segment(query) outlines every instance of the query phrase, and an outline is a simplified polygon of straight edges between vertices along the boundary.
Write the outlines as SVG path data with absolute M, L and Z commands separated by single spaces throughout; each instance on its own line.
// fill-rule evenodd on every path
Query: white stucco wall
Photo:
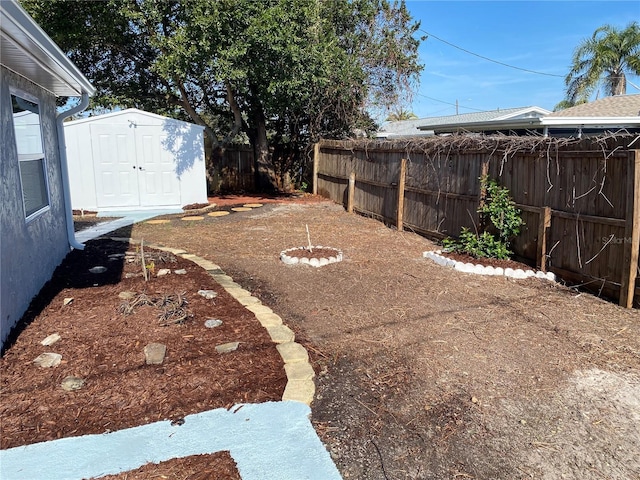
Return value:
M 0 131 L 0 325 L 0 344 L 4 343 L 12 329 L 21 318 L 33 298 L 50 278 L 53 272 L 70 250 L 65 221 L 64 202 L 58 145 L 55 123 L 55 97 L 27 80 L 0 66 L 0 115 L 3 127 Z M 24 213 L 15 135 L 13 125 L 10 87 L 38 99 L 49 192 L 49 208 L 26 222 Z
M 152 147 L 166 158 L 172 158 L 171 174 L 179 189 L 179 196 L 174 199 L 171 206 L 181 207 L 190 204 L 207 202 L 204 144 L 204 128 L 196 125 L 168 118 L 135 109 L 127 110 L 65 123 L 65 130 L 72 202 L 72 208 L 76 210 L 114 210 L 109 206 L 105 206 L 99 199 L 100 179 L 96 172 L 97 139 L 96 132 L 99 128 L 101 132 L 119 132 L 120 140 L 110 145 L 117 150 L 109 153 L 122 159 L 127 155 L 132 155 L 142 162 L 139 140 L 136 136 L 142 131 L 151 132 L 158 136 L 157 144 Z M 157 206 L 141 204 L 117 208 L 123 210 L 152 209 Z

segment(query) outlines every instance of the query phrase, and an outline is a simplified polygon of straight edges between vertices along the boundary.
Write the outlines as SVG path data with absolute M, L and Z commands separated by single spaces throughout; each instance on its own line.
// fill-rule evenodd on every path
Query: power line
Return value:
M 480 112 L 485 111 L 485 110 L 469 107 L 464 106 L 449 102 L 438 99 L 416 92 L 415 94 L 428 99 L 445 104 L 462 108 L 470 110 L 474 110 Z
M 479 54 L 473 52 L 449 42 L 430 33 L 422 29 L 419 29 L 420 31 L 437 40 L 450 46 L 469 54 L 485 60 L 491 62 L 510 68 L 526 72 L 535 74 L 548 76 L 553 77 L 564 78 L 565 76 L 561 75 L 546 73 L 519 67 L 495 60 Z

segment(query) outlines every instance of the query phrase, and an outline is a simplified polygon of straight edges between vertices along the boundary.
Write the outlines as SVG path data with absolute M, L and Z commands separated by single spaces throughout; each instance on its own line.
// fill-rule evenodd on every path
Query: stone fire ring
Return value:
M 338 249 L 330 247 L 316 246 L 312 246 L 312 250 L 322 249 L 325 253 L 328 249 L 336 253 L 327 257 L 313 258 L 300 257 L 296 255 L 297 252 L 306 251 L 309 247 L 296 247 L 284 250 L 280 254 L 280 258 L 282 262 L 288 265 L 306 264 L 315 267 L 319 267 L 342 261 L 343 257 L 342 251 Z

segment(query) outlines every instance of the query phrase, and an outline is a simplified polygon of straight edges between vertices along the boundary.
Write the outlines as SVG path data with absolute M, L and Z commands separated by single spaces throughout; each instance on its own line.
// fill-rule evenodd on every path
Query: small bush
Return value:
M 509 259 L 513 253 L 509 248 L 511 241 L 519 234 L 522 224 L 521 213 L 511 198 L 508 190 L 487 177 L 481 177 L 481 188 L 486 191 L 486 201 L 478 210 L 482 220 L 481 224 L 497 232 L 497 237 L 485 229 L 480 233 L 475 233 L 464 226 L 458 239 L 448 238 L 443 240 L 443 245 L 446 251 L 467 254 L 477 258 L 482 257 L 486 258 Z

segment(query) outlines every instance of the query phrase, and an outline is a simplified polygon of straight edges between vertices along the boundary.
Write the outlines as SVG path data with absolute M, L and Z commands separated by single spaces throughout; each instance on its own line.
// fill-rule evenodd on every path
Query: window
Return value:
M 28 218 L 49 206 L 49 198 L 45 172 L 45 162 L 39 111 L 39 105 L 35 102 L 13 94 L 11 95 L 13 110 L 13 121 L 16 140 L 25 216 Z

